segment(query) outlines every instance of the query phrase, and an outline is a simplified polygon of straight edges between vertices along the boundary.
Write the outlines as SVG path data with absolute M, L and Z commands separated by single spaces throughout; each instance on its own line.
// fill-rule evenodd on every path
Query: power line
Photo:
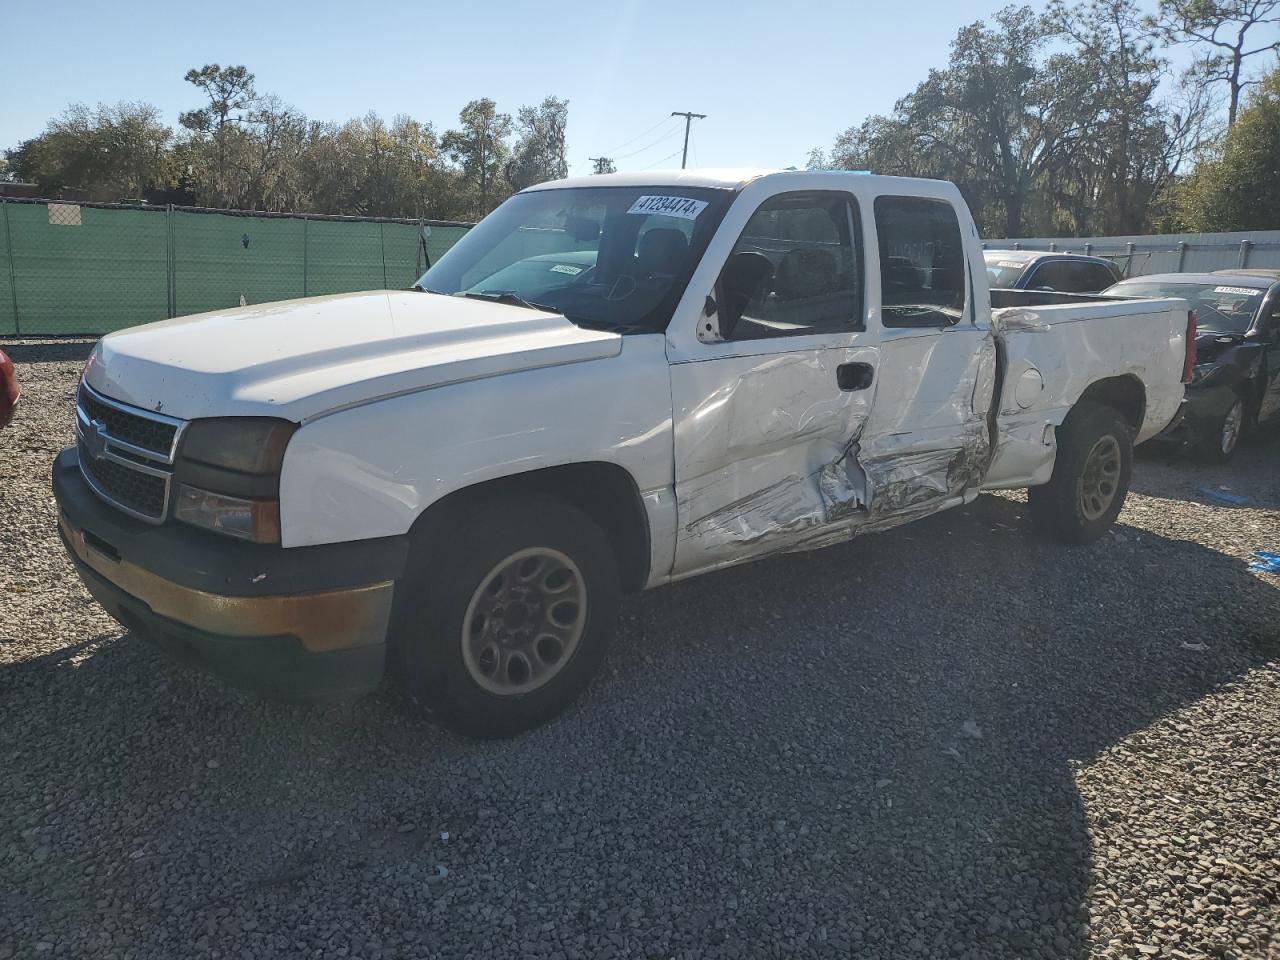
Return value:
M 616 147 L 614 153 L 625 148 L 635 142 L 645 137 L 663 125 L 670 122 L 672 118 L 668 116 L 640 134 L 623 143 Z
M 646 170 L 651 169 L 665 162 L 665 161 L 673 158 L 682 152 L 678 150 L 658 160 L 641 169 Z
M 685 125 L 684 148 L 681 166 L 681 170 L 686 167 L 689 139 L 691 124 L 693 119 L 705 119 L 706 115 L 689 112 L 672 111 L 671 117 L 682 116 L 685 118 Z
M 612 159 L 619 160 L 626 159 L 637 155 L 655 147 L 679 133 L 678 127 L 664 134 L 657 139 L 645 146 L 629 153 L 616 156 Z

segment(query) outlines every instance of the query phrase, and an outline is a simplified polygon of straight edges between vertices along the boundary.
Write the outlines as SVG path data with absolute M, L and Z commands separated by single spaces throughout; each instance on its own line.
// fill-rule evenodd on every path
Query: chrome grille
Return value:
M 104 396 L 82 383 L 77 396 L 76 429 L 81 471 L 89 485 L 101 498 L 129 515 L 153 523 L 161 523 L 167 514 L 175 452 L 184 421 L 121 404 Z

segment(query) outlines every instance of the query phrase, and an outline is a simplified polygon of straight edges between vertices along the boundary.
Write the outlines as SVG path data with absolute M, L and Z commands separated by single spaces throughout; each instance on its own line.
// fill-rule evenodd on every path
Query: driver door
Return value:
M 854 196 L 842 191 L 818 190 L 781 193 L 765 199 L 751 212 L 727 258 L 717 290 L 720 310 L 742 315 L 721 343 L 701 343 L 692 355 L 673 359 L 671 367 L 678 526 L 672 575 L 678 576 L 776 552 L 813 547 L 847 537 L 851 519 L 864 498 L 863 479 L 848 451 L 870 414 L 878 355 L 874 334 L 867 331 L 863 239 L 860 210 Z

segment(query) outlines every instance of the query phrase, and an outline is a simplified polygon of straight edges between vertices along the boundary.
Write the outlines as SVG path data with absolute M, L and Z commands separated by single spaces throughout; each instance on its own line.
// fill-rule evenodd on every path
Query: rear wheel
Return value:
M 1233 457 L 1237 449 L 1244 429 L 1246 412 L 1243 398 L 1237 398 L 1226 414 L 1205 433 L 1199 448 L 1200 459 L 1212 463 L 1225 463 Z
M 619 594 L 617 563 L 607 537 L 587 515 L 566 502 L 540 493 L 471 500 L 419 536 L 397 614 L 396 642 L 401 679 L 408 691 L 452 730 L 478 738 L 510 737 L 556 716 L 585 689 L 604 656 L 614 628 Z
M 1057 432 L 1058 448 L 1053 475 L 1049 483 L 1027 491 L 1032 523 L 1044 534 L 1065 543 L 1078 545 L 1095 541 L 1109 529 L 1122 509 L 1131 478 L 1133 449 L 1131 428 L 1121 415 L 1111 407 L 1087 401 L 1077 404 Z

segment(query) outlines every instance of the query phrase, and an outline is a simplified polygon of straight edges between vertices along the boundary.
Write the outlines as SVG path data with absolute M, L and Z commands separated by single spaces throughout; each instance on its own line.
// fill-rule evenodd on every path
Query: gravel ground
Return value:
M 52 456 L 70 438 L 71 394 L 86 346 L 49 343 L 14 347 L 27 395 L 0 446 L 0 957 L 836 957 L 1280 957 L 1280 578 L 1247 570 L 1250 550 L 1280 547 L 1280 475 L 1275 438 L 1253 441 L 1229 468 L 1140 459 L 1134 489 L 1114 535 L 1089 548 L 1069 550 L 1032 539 L 1017 497 L 984 497 L 968 508 L 844 546 L 719 573 L 627 601 L 615 651 L 587 697 L 559 721 L 509 743 L 467 743 L 413 717 L 392 693 L 325 710 L 261 702 L 168 662 L 114 625 L 80 588 L 58 547 L 47 477 Z M 1207 484 L 1250 499 L 1245 507 L 1218 504 L 1200 492 Z

